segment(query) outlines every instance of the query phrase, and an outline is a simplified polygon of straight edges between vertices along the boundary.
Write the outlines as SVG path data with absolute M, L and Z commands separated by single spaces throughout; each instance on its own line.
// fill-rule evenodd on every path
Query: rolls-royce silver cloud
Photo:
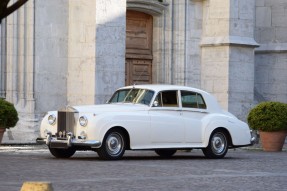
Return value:
M 223 158 L 226 154 L 229 148 L 244 147 L 252 144 L 254 140 L 247 124 L 221 108 L 215 98 L 210 94 L 204 91 L 194 88 L 182 86 L 168 85 L 135 85 L 121 88 L 117 90 L 107 102 L 106 104 L 98 105 L 68 106 L 64 109 L 57 111 L 51 111 L 46 114 L 41 123 L 40 136 L 36 142 L 47 145 L 52 155 L 58 158 L 69 158 L 78 150 L 91 150 L 96 151 L 101 159 L 110 160 L 114 160 L 121 159 L 124 154 L 125 150 L 153 150 L 161 157 L 170 157 L 175 154 L 177 150 L 194 149 L 202 149 L 204 155 L 208 158 Z

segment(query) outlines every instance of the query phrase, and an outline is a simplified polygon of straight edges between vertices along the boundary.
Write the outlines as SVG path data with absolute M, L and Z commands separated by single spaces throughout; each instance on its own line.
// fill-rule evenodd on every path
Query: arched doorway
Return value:
M 152 16 L 141 12 L 134 11 L 128 10 L 126 18 L 126 67 L 126 74 L 125 83 L 126 85 L 139 84 L 143 84 L 152 83 L 152 61 L 153 57 L 152 52 L 152 40 L 153 24 L 153 20 Z

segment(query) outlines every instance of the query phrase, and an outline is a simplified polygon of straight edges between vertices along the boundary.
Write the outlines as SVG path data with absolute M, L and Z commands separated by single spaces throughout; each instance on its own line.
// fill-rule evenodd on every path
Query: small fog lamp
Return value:
M 79 138 L 82 139 L 86 139 L 87 137 L 87 135 L 85 131 L 82 131 L 80 134 Z

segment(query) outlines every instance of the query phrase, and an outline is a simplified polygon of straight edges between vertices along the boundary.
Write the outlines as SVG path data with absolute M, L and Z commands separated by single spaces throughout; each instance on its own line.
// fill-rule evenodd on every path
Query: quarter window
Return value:
M 183 91 L 181 91 L 181 95 L 182 107 L 185 108 L 193 108 L 206 109 L 206 105 L 202 96 L 202 95 L 195 92 Z

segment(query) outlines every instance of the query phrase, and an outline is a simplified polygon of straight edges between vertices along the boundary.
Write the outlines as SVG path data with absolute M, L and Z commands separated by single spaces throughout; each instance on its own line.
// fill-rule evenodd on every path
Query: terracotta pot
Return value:
M 259 131 L 260 137 L 260 138 L 262 145 L 264 151 L 275 152 L 283 151 L 282 150 L 283 146 L 285 141 L 285 139 L 287 135 L 287 131 L 268 132 L 261 131 Z
M 0 128 L 0 145 L 2 141 L 2 139 L 6 129 L 4 128 Z

